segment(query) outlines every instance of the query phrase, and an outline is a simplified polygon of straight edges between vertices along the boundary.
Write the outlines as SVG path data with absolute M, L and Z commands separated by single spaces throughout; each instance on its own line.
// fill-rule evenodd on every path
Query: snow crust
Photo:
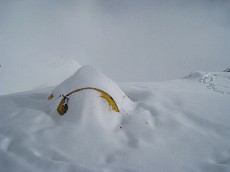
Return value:
M 155 83 L 120 83 L 119 86 L 94 68 L 87 66 L 81 69 L 54 89 L 21 93 L 4 96 L 0 96 L 0 171 L 44 171 L 57 172 L 96 171 L 143 171 L 150 172 L 155 171 L 168 172 L 201 171 L 208 172 L 230 171 L 230 73 L 202 72 L 196 72 L 182 79 Z M 68 113 L 63 116 L 58 115 L 54 109 L 54 101 L 48 101 L 47 97 L 52 93 L 57 95 L 71 91 L 77 87 L 84 87 L 86 86 L 98 87 L 105 90 L 114 97 L 124 108 L 125 112 L 116 113 L 108 108 L 107 102 L 100 98 L 97 92 L 86 90 L 72 96 L 70 100 Z M 124 101 L 123 96 L 127 96 Z

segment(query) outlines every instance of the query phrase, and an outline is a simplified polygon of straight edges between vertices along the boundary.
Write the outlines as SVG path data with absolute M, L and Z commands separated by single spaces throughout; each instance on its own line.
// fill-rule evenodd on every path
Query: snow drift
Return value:
M 230 97 L 230 73 L 200 72 L 193 73 L 183 79 L 154 83 L 115 83 L 101 73 L 91 67 L 87 66 L 82 68 L 69 78 L 52 90 L 35 91 L 5 96 L 0 96 L 0 171 L 58 171 L 62 172 L 89 171 L 160 171 L 164 172 L 205 171 L 213 172 L 230 170 Z M 56 111 L 55 99 L 61 94 L 65 94 L 74 89 L 87 86 L 98 87 L 110 93 L 124 110 L 118 113 L 110 110 L 107 103 L 99 97 L 97 92 L 86 90 L 72 96 L 69 105 L 69 109 L 66 115 L 62 116 L 58 115 Z M 46 99 L 52 92 L 56 96 L 50 101 Z M 130 101 L 129 98 L 135 100 L 135 102 Z
M 212 90 L 218 92 L 225 94 L 230 94 L 230 88 L 229 90 L 230 80 L 230 74 L 225 72 L 194 72 L 189 75 L 183 78 L 188 79 L 196 80 L 204 84 L 207 88 Z
M 29 57 L 31 58 L 26 58 L 14 59 L 13 61 L 7 60 L 3 61 L 0 68 L 0 76 L 1 80 L 0 85 L 0 95 L 12 94 L 13 93 L 32 90 L 44 88 L 51 86 L 54 86 L 62 82 L 64 78 L 69 77 L 76 69 L 80 68 L 80 64 L 75 61 L 71 59 L 55 58 L 41 58 Z

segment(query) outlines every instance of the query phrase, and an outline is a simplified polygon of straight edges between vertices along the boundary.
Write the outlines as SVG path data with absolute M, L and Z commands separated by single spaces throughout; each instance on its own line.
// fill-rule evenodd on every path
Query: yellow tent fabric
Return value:
M 119 109 L 115 101 L 114 100 L 109 94 L 102 90 L 97 88 L 89 87 L 85 87 L 87 88 L 83 88 L 77 89 L 67 94 L 66 97 L 70 96 L 71 94 L 76 93 L 83 90 L 94 90 L 100 93 L 102 98 L 104 98 L 112 108 L 114 111 L 119 112 Z M 64 106 L 65 104 L 65 98 L 63 98 L 59 104 L 58 108 L 57 109 L 57 110 L 60 115 L 64 115 L 66 112 L 67 111 Z M 49 99 L 49 100 L 53 98 L 53 95 L 50 95 L 48 99 Z

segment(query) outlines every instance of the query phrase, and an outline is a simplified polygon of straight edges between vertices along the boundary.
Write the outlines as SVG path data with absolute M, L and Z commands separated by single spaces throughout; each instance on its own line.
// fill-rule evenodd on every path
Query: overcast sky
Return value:
M 82 65 L 90 64 L 94 66 L 116 81 L 158 81 L 179 78 L 187 74 L 192 71 L 221 71 L 230 66 L 230 0 L 120 0 L 91 0 L 93 1 L 80 0 L 0 0 L 0 59 L 2 64 L 12 63 L 30 58 L 55 58 L 74 59 Z

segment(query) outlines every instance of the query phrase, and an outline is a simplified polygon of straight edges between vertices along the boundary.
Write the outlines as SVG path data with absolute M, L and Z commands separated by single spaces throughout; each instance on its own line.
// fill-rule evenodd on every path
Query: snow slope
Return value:
M 9 60 L 11 59 L 1 59 L 0 76 L 1 80 L 0 85 L 0 95 L 4 95 L 13 93 L 43 88 L 56 85 L 63 81 L 63 79 L 68 77 L 77 69 L 81 66 L 75 61 L 71 59 L 55 58 L 39 58 L 31 57 L 29 58 L 24 58 Z
M 58 171 L 62 172 L 89 171 L 160 171 L 164 172 L 205 171 L 213 172 L 230 171 L 230 77 L 230 73 L 216 73 L 194 72 L 182 79 L 155 83 L 122 83 L 118 85 L 93 68 L 87 66 L 82 68 L 72 76 L 54 89 L 48 89 L 41 91 L 34 91 L 15 94 L 0 97 L 0 171 Z M 86 90 L 72 96 L 70 100 L 68 113 L 63 116 L 56 114 L 54 100 L 48 102 L 47 98 L 52 92 L 56 95 L 67 92 L 74 87 L 93 86 L 105 89 L 119 101 L 125 96 L 125 101 L 119 102 L 125 109 L 119 113 L 110 110 L 108 105 L 97 92 Z

